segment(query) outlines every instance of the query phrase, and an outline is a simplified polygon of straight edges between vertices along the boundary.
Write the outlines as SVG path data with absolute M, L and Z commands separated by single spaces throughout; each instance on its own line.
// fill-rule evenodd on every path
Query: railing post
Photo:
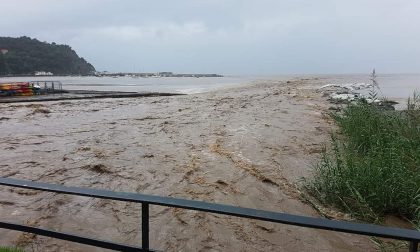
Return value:
M 417 252 L 418 250 L 418 241 L 410 241 L 409 252 Z
M 147 203 L 142 203 L 142 248 L 148 250 L 149 248 L 149 204 Z

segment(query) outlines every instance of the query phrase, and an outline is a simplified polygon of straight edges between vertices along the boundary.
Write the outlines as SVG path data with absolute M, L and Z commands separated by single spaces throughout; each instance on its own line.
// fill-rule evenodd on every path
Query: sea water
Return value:
M 198 78 L 190 77 L 168 77 L 156 78 L 152 77 L 148 78 L 119 77 L 115 78 L 111 77 L 98 77 L 90 76 L 86 77 L 72 76 L 27 77 L 14 77 L 0 78 L 0 82 L 23 81 L 61 81 L 64 89 L 71 90 L 87 90 L 110 91 L 145 92 L 170 92 L 190 94 L 199 93 L 215 90 L 222 88 L 239 86 L 263 81 L 299 79 L 302 78 L 316 78 L 318 84 L 334 84 L 357 83 L 371 83 L 369 74 L 346 74 L 344 75 L 276 75 L 254 76 L 237 76 L 213 77 L 202 77 Z M 378 74 L 377 81 L 379 85 L 378 95 L 391 99 L 402 100 L 412 96 L 414 91 L 420 92 L 420 74 Z

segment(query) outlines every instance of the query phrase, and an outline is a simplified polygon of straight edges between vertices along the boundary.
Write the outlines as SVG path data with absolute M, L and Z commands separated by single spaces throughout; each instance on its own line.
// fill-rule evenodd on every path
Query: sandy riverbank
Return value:
M 1 152 L 0 175 L 66 185 L 108 189 L 201 200 L 310 216 L 319 216 L 314 209 L 303 201 L 296 186 L 301 176 L 310 176 L 310 170 L 328 137 L 331 126 L 324 114 L 330 106 L 322 96 L 311 88 L 314 84 L 321 85 L 322 79 L 306 79 L 289 82 L 269 81 L 258 84 L 186 96 L 66 101 L 31 104 L 0 104 L 0 146 Z M 161 207 L 151 207 L 151 248 L 169 251 L 373 251 L 375 246 L 364 237 L 308 229 Z M 133 244 L 140 244 L 140 205 L 48 193 L 42 193 L 2 187 L 0 206 L 2 219 L 26 222 L 39 226 Z M 0 244 L 25 245 L 40 251 L 94 251 L 91 247 L 40 237 L 27 236 L 16 232 L 0 230 Z

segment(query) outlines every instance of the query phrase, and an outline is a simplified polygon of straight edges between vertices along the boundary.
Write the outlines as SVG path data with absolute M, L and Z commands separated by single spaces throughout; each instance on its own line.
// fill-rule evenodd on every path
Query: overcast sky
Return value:
M 118 71 L 160 71 L 244 74 L 325 73 L 366 73 L 375 67 L 380 73 L 420 72 L 420 0 L 243 0 L 169 0 L 165 1 L 115 0 L 0 0 L 0 36 L 29 36 L 44 41 L 68 44 L 99 70 Z

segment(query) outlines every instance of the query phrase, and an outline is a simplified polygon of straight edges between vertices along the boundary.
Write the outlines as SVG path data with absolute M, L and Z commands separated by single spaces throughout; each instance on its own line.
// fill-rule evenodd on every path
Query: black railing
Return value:
M 98 247 L 123 251 L 153 251 L 149 249 L 149 205 L 156 205 L 194 210 L 213 213 L 259 220 L 290 225 L 348 233 L 400 240 L 409 242 L 409 252 L 418 252 L 418 245 L 420 241 L 420 232 L 415 230 L 387 227 L 377 225 L 356 223 L 301 216 L 275 212 L 210 203 L 198 201 L 131 193 L 73 187 L 6 178 L 0 178 L 0 185 L 53 192 L 74 195 L 130 202 L 142 203 L 142 247 L 137 247 L 106 241 L 94 239 L 76 235 L 5 222 L 0 222 L 0 228 L 22 231 L 79 243 L 86 244 Z
M 61 93 L 63 90 L 61 81 L 56 81 L 48 80 L 46 81 L 31 81 L 29 82 L 33 85 L 37 85 L 40 89 L 40 93 L 42 94 L 51 93 Z

